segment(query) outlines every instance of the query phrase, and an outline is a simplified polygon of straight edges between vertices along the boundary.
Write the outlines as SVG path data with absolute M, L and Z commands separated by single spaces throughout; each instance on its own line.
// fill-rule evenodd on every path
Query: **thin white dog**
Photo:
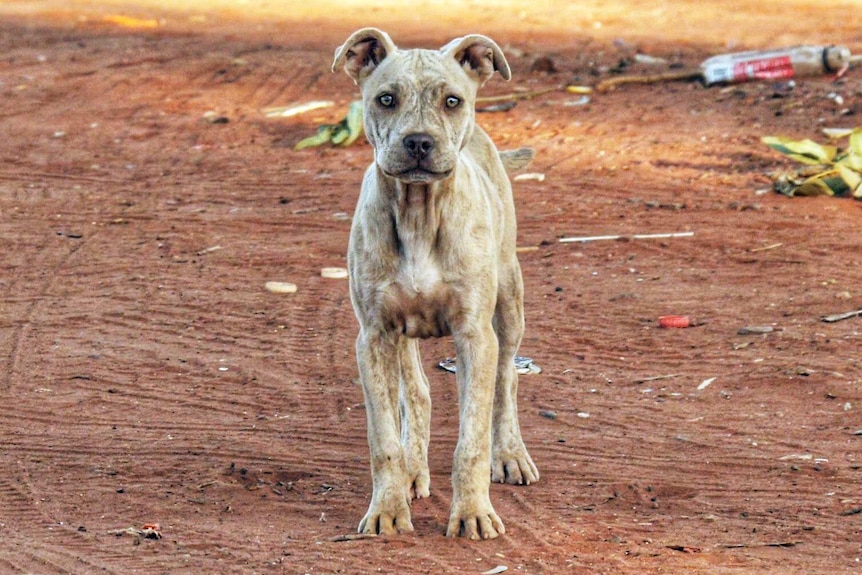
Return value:
M 412 531 L 410 499 L 429 496 L 428 449 L 431 405 L 428 382 L 421 366 L 417 338 L 453 336 L 456 348 L 460 425 L 452 475 L 453 495 L 446 536 L 479 539 L 495 538 L 506 531 L 489 498 L 490 481 L 530 485 L 540 476 L 523 442 L 518 421 L 516 397 L 518 384 L 513 359 L 523 336 L 523 284 L 516 252 L 516 218 L 506 166 L 525 164 L 533 155 L 528 149 L 500 154 L 486 133 L 475 124 L 474 104 L 477 90 L 497 71 L 508 81 L 511 72 L 501 49 L 489 38 L 476 34 L 456 39 L 439 50 L 399 50 L 386 33 L 371 27 L 354 32 L 336 52 L 332 70 L 342 66 L 362 90 L 366 136 L 374 149 L 374 162 L 366 171 L 351 230 L 348 257 L 352 303 L 361 328 L 355 347 L 366 407 L 373 487 L 370 506 L 359 526 L 359 532 L 386 534 Z

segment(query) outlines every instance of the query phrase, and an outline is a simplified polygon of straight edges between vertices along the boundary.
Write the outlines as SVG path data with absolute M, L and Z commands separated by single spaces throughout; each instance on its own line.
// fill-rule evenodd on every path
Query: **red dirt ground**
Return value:
M 4 2 L 0 7 L 0 459 L 0 574 L 479 573 L 503 564 L 513 573 L 636 574 L 858 573 L 862 567 L 862 318 L 824 324 L 821 316 L 862 308 L 862 203 L 847 199 L 791 199 L 769 192 L 765 173 L 788 164 L 758 141 L 765 134 L 822 139 L 821 128 L 858 126 L 862 103 L 862 70 L 835 84 L 824 78 L 708 89 L 692 82 L 626 87 L 573 107 L 580 96 L 555 92 L 478 119 L 502 148 L 530 145 L 538 152 L 531 170 L 547 178 L 515 183 L 520 246 L 526 289 L 527 335 L 521 351 L 545 369 L 521 380 L 521 424 L 542 479 L 532 487 L 492 486 L 492 499 L 508 530 L 499 540 L 477 543 L 443 537 L 451 491 L 448 477 L 457 429 L 455 380 L 433 366 L 452 352 L 449 340 L 427 342 L 423 349 L 434 398 L 431 498 L 414 503 L 415 533 L 398 537 L 338 541 L 356 529 L 371 492 L 362 398 L 352 351 L 356 330 L 345 281 L 320 278 L 324 266 L 344 266 L 351 211 L 371 152 L 368 144 L 294 152 L 292 146 L 320 123 L 338 120 L 358 93 L 346 75 L 329 73 L 332 51 L 356 26 L 380 24 L 403 46 L 440 45 L 462 32 L 485 32 L 506 48 L 514 82 L 489 81 L 485 95 L 570 84 L 595 84 L 637 50 L 691 67 L 715 52 L 808 42 L 837 42 L 862 50 L 862 10 L 857 2 L 787 2 L 670 2 L 658 10 L 614 1 L 582 9 L 557 0 L 530 8 L 493 11 L 474 1 L 455 14 L 425 2 L 409 12 L 372 1 L 359 10 L 322 2 L 314 15 L 253 4 L 241 13 L 201 6 L 179 14 L 152 2 L 133 8 L 110 2 Z M 690 238 L 560 244 L 561 236 L 694 231 Z M 335 100 L 335 107 L 286 119 L 266 118 L 260 109 L 319 99 Z M 113 531 L 158 522 L 164 538 L 140 540 Z M 688 313 L 701 325 L 686 329 L 660 329 L 657 317 Z M 263 289 L 267 280 L 294 281 L 297 293 L 279 296 Z M 764 335 L 738 335 L 740 327 L 773 326 Z M 534 69 L 547 56 L 557 73 Z M 207 123 L 207 111 L 224 117 L 228 123 Z M 637 63 L 631 73 L 656 69 Z

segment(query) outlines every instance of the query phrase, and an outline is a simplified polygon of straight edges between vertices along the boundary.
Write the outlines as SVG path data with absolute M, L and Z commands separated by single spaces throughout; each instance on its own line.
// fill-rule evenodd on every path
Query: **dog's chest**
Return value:
M 402 233 L 398 259 L 397 273 L 386 291 L 387 295 L 383 303 L 383 313 L 392 327 L 409 337 L 439 337 L 450 334 L 450 321 L 453 311 L 458 308 L 451 288 L 444 280 L 444 274 L 438 258 L 433 248 L 433 243 Z

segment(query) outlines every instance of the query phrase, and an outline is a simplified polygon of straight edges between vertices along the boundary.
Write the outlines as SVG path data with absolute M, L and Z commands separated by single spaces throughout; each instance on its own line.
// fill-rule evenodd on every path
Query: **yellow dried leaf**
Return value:
M 862 181 L 862 175 L 846 166 L 839 164 L 838 167 L 838 171 L 842 179 L 854 194 L 859 188 Z

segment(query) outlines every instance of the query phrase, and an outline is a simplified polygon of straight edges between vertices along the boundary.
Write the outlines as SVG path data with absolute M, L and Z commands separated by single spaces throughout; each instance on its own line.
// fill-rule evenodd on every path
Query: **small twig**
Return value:
M 475 103 L 487 103 L 508 101 L 515 100 L 525 100 L 557 91 L 563 90 L 565 88 L 557 87 L 553 87 L 527 92 L 518 92 L 496 96 L 477 97 Z
M 782 246 L 784 244 L 782 243 L 776 243 L 774 244 L 758 248 L 753 248 L 749 250 L 747 250 L 751 253 L 760 252 L 775 249 Z
M 209 253 L 223 249 L 221 245 L 216 245 L 198 251 L 197 253 L 195 254 L 200 256 Z
M 347 534 L 339 535 L 331 538 L 327 541 L 334 542 L 344 542 L 360 540 L 371 539 L 376 538 L 378 535 L 367 533 L 349 533 Z
M 670 374 L 666 375 L 655 376 L 637 379 L 633 383 L 640 384 L 655 381 L 674 378 L 679 376 L 677 374 Z
M 594 236 L 576 237 L 560 238 L 559 243 L 587 242 L 594 241 L 630 239 L 634 240 L 645 239 L 664 239 L 671 238 L 692 237 L 695 232 L 680 232 L 676 233 L 645 234 L 623 235 L 616 235 Z
M 750 544 L 721 544 L 717 547 L 728 549 L 753 548 L 765 547 L 782 548 L 786 548 L 793 547 L 804 542 L 801 541 L 790 541 L 788 542 L 758 543 Z
M 607 91 L 615 89 L 617 86 L 625 84 L 650 84 L 670 81 L 693 80 L 702 79 L 704 74 L 700 71 L 688 70 L 690 71 L 681 71 L 639 76 L 621 76 L 605 80 L 599 83 L 597 87 L 597 91 Z
M 832 323 L 859 316 L 862 316 L 862 309 L 844 313 L 835 314 L 823 317 L 822 320 L 823 322 Z

